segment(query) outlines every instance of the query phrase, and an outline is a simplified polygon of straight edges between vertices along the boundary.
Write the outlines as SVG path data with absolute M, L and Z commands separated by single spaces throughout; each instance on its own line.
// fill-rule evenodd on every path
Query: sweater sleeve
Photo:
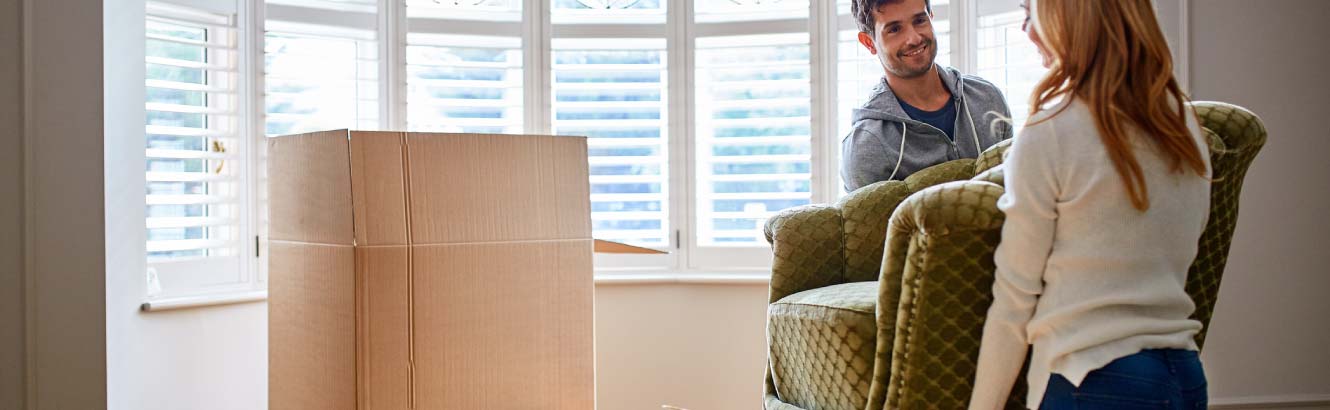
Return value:
M 1053 123 L 1049 121 L 1023 129 L 1021 135 L 1016 137 L 1005 164 L 1005 192 L 998 202 L 998 208 L 1006 214 L 1001 241 L 995 252 L 996 273 L 993 288 L 994 299 L 987 314 L 977 367 L 977 373 L 969 409 L 974 410 L 1002 409 L 1025 359 L 1030 341 L 1026 332 L 1027 324 L 1033 315 L 1037 300 L 1043 289 L 1043 277 L 1048 257 L 1052 249 L 1057 213 L 1056 204 L 1059 190 L 1056 162 L 1059 158 Z

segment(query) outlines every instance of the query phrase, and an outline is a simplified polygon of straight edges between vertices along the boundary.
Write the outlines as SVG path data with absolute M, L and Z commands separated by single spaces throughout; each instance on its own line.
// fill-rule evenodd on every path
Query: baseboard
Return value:
M 1211 398 L 1209 408 L 1217 410 L 1240 409 L 1249 409 L 1253 410 L 1262 409 L 1294 409 L 1317 410 L 1330 410 L 1330 394 L 1317 394 L 1313 395 L 1258 396 L 1219 398 Z

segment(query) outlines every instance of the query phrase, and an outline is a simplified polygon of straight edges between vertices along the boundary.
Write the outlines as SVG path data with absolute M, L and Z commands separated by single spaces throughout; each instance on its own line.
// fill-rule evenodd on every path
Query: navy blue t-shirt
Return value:
M 956 104 L 950 101 L 937 111 L 925 111 L 915 107 L 898 98 L 898 101 L 903 109 L 911 119 L 929 124 L 944 132 L 948 138 L 954 141 L 954 131 L 956 118 L 957 114 L 956 109 Z

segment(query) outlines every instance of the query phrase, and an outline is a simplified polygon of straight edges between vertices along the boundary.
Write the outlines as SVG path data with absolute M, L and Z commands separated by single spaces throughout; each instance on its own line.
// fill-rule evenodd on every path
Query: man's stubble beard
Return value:
M 928 54 L 927 63 L 920 67 L 903 67 L 905 64 L 903 58 L 900 57 L 898 53 L 896 62 L 900 65 L 887 64 L 886 70 L 893 75 L 900 78 L 915 78 L 928 73 L 932 68 L 935 62 L 938 51 L 934 39 L 929 38 L 924 46 L 929 49 L 925 52 Z

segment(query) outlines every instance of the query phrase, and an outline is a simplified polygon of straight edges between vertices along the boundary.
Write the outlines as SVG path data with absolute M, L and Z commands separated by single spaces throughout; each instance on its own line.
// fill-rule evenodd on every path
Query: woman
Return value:
M 1197 251 L 1197 242 L 1208 216 L 1210 180 L 1208 152 L 1194 114 L 1183 105 L 1187 99 L 1173 78 L 1171 56 L 1149 0 L 1028 0 L 1026 30 L 1051 70 L 1033 91 L 1030 122 L 1015 140 L 1006 163 L 1006 192 L 997 204 L 1007 217 L 995 258 L 997 269 L 970 409 L 1002 409 L 1031 345 L 1027 403 L 1031 409 L 1181 409 L 1206 408 L 1206 383 L 1193 338 L 1202 324 L 1188 318 L 1195 306 L 1184 289 L 1186 273 Z

